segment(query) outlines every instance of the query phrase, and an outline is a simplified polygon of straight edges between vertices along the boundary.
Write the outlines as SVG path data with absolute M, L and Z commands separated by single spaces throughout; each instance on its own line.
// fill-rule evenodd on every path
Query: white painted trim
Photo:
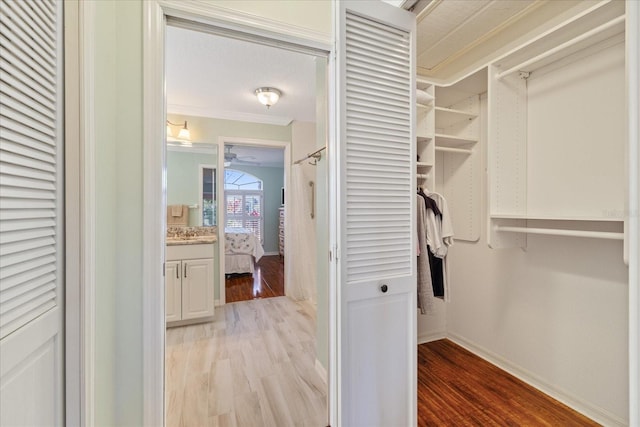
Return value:
M 95 77 L 95 41 L 93 33 L 96 18 L 95 5 L 90 2 L 67 1 L 64 5 L 65 47 L 64 59 L 65 63 L 65 219 L 66 223 L 65 254 L 65 361 L 66 371 L 65 408 L 66 425 L 93 425 L 95 420 L 95 324 L 96 249 L 95 228 L 96 209 L 95 192 L 95 108 L 94 99 Z
M 328 87 L 327 94 L 327 156 L 328 204 L 329 252 L 328 279 L 329 327 L 328 331 L 329 339 L 329 368 L 328 377 L 329 381 L 328 392 L 329 426 L 339 426 L 339 391 L 338 344 L 341 339 L 341 332 L 338 328 L 339 305 L 338 294 L 338 271 L 337 246 L 339 225 L 338 220 L 338 197 L 337 193 L 339 162 L 336 121 L 337 117 L 336 103 L 337 93 L 337 75 L 335 46 L 327 62 L 327 83 Z M 332 2 L 332 16 L 336 16 L 336 3 Z M 334 27 L 332 33 L 337 34 Z M 332 25 L 336 26 L 335 18 Z
M 165 301 L 163 269 L 165 243 L 166 217 L 162 213 L 166 203 L 165 144 L 161 143 L 166 137 L 166 130 L 164 58 L 165 18 L 161 5 L 156 1 L 145 1 L 143 5 L 143 73 L 145 77 L 143 85 L 143 229 L 143 308 L 143 335 L 142 339 L 143 351 L 143 426 L 163 426 L 165 421 L 164 396 Z
M 177 17 L 202 23 L 242 32 L 250 36 L 264 37 L 310 49 L 321 49 L 328 52 L 334 48 L 325 35 L 301 28 L 230 10 L 225 10 L 208 2 L 200 1 L 187 2 L 163 0 L 148 0 L 143 3 L 143 73 L 145 77 L 143 91 L 143 148 L 144 160 L 143 183 L 143 238 L 145 242 L 143 250 L 143 374 L 143 398 L 144 404 L 142 425 L 147 426 L 160 426 L 164 424 L 164 341 L 165 335 L 164 294 L 158 284 L 163 282 L 160 266 L 164 256 L 164 243 L 165 215 L 158 215 L 165 203 L 166 186 L 164 182 L 165 146 L 157 142 L 166 139 L 164 77 L 164 36 L 167 16 Z M 222 160 L 223 156 L 219 156 L 219 170 L 223 170 Z M 330 300 L 330 309 L 335 314 L 335 308 Z M 218 239 L 224 227 L 218 227 Z M 219 303 L 224 302 L 221 294 Z M 336 338 L 330 335 L 330 340 Z M 289 158 L 284 160 L 291 163 Z
M 276 252 L 266 252 L 265 251 L 264 256 L 274 256 L 279 255 L 279 252 L 275 251 Z
M 628 193 L 628 216 L 625 222 L 628 246 L 624 248 L 627 255 L 629 269 L 629 380 L 629 426 L 640 426 L 640 271 L 640 125 L 638 121 L 640 114 L 640 5 L 637 1 L 629 0 L 626 4 L 627 12 L 626 33 L 627 101 L 628 127 L 628 180 L 629 184 Z
M 315 361 L 315 369 L 318 374 L 326 386 L 328 379 L 328 373 L 327 371 L 320 361 L 316 358 Z
M 419 334 L 417 338 L 417 343 L 418 345 L 443 339 L 447 338 L 447 334 L 444 330 L 440 332 L 436 332 L 426 333 Z
M 175 104 L 168 104 L 167 106 L 168 114 L 202 117 L 256 123 L 284 126 L 288 126 L 293 120 L 291 117 L 269 116 L 263 114 L 245 113 L 215 110 L 207 108 L 181 105 Z
M 548 395 L 599 423 L 603 425 L 624 427 L 626 424 L 625 420 L 621 419 L 613 414 L 598 407 L 568 392 L 549 383 L 535 374 L 515 364 L 499 355 L 488 350 L 461 336 L 454 333 L 447 333 L 447 338 L 457 344 L 469 351 L 521 380 Z
M 284 174 L 285 196 L 285 219 L 287 214 L 288 196 L 290 192 L 286 190 L 291 187 L 291 141 L 287 141 L 221 136 L 218 139 L 218 149 L 220 153 L 224 153 L 224 144 L 265 147 L 278 148 L 284 149 Z M 289 221 L 285 221 L 285 258 L 292 261 L 285 263 L 284 286 L 284 291 L 286 296 L 293 273 L 292 268 L 294 260 L 292 253 L 287 249 L 291 247 L 290 241 L 292 229 Z M 219 295 L 220 301 L 224 304 L 226 301 L 224 282 L 225 273 L 224 268 L 224 249 L 221 245 L 220 264 L 220 286 Z M 225 220 L 224 197 L 220 197 L 218 206 L 219 216 L 219 233 L 218 240 L 224 242 L 224 228 Z M 219 190 L 218 194 L 224 195 L 224 179 L 220 179 L 218 188 Z M 224 156 L 218 156 L 218 164 L 222 166 L 224 172 Z
M 84 380 L 82 357 L 83 357 L 82 316 L 83 310 L 81 280 L 81 237 L 82 233 L 81 218 L 82 213 L 80 200 L 81 178 L 81 169 L 80 124 L 81 120 L 80 103 L 80 42 L 79 31 L 80 23 L 78 2 L 66 2 L 64 10 L 64 87 L 65 105 L 64 134 L 65 153 L 64 157 L 65 167 L 65 216 L 65 249 L 64 253 L 65 271 L 64 313 L 65 319 L 64 335 L 65 347 L 64 357 L 65 373 L 65 420 L 64 425 L 82 425 L 87 423 L 82 422 L 83 411 L 82 384 Z
M 165 14 L 174 17 L 190 20 L 225 29 L 244 32 L 251 36 L 257 36 L 299 45 L 304 48 L 319 49 L 327 51 L 331 50 L 331 35 L 290 24 L 273 20 L 256 15 L 215 5 L 205 0 L 197 0 L 186 2 L 179 0 L 154 0 L 161 4 Z

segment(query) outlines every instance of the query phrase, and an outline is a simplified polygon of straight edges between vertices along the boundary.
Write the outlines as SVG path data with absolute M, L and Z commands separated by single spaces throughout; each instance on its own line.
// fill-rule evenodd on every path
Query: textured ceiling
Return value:
M 418 14 L 417 43 L 417 56 L 418 74 L 427 75 L 436 71 L 441 67 L 455 60 L 485 40 L 513 23 L 527 12 L 537 2 L 534 0 L 433 0 Z

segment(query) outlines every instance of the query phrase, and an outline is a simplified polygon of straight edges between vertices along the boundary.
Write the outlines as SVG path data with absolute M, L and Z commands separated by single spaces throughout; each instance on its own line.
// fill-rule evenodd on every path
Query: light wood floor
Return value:
M 297 303 L 286 297 L 275 297 L 228 304 L 216 309 L 214 322 L 168 329 L 166 352 L 166 425 L 170 427 L 223 426 L 251 427 L 264 426 L 307 426 L 318 427 L 327 425 L 326 386 L 315 369 L 315 310 L 307 303 Z

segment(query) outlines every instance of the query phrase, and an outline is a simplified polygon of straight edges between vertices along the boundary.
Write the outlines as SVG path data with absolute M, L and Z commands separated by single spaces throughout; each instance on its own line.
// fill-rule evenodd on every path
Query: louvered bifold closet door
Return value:
M 0 425 L 52 425 L 61 423 L 61 313 L 61 228 L 61 148 L 61 56 L 62 2 L 51 0 L 0 0 L 0 290 Z
M 339 57 L 339 144 L 341 159 L 339 190 L 341 195 L 340 259 L 341 329 L 341 417 L 343 425 L 415 425 L 415 282 L 414 207 L 415 199 L 414 170 L 415 158 L 413 117 L 414 113 L 414 18 L 410 13 L 378 2 L 355 1 L 343 3 Z

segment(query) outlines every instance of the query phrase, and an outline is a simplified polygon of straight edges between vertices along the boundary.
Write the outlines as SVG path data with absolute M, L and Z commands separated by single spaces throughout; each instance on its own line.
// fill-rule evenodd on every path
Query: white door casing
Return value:
M 338 329 L 339 337 L 338 360 L 338 424 L 346 426 L 407 426 L 416 424 L 416 306 L 414 193 L 415 185 L 414 113 L 415 109 L 415 17 L 408 12 L 377 1 L 343 1 L 337 11 L 337 140 L 339 159 L 337 186 L 339 200 L 338 231 Z
M 2 0 L 0 4 L 1 58 L 2 77 L 0 81 L 0 286 L 0 425 L 62 425 L 64 421 L 63 342 L 63 225 L 63 95 L 62 2 L 51 0 L 18 2 Z
M 165 203 L 163 180 L 164 148 L 156 142 L 163 140 L 166 134 L 165 122 L 166 118 L 164 91 L 165 86 L 164 57 L 165 30 L 167 17 L 175 17 L 221 30 L 231 30 L 237 36 L 252 40 L 267 40 L 271 43 L 289 47 L 295 50 L 323 55 L 333 49 L 326 35 L 300 26 L 226 8 L 211 2 L 187 2 L 176 0 L 146 0 L 143 5 L 143 72 L 145 76 L 143 92 L 144 153 L 143 182 L 144 190 L 143 207 L 143 238 L 145 242 L 143 257 L 143 363 L 144 425 L 162 425 L 164 421 L 164 396 L 163 389 L 164 367 L 164 345 L 165 323 L 164 292 L 156 285 L 162 281 L 162 262 L 164 258 L 164 220 L 157 215 Z M 217 170 L 223 170 L 221 156 Z M 290 164 L 290 160 L 285 149 L 285 161 Z

